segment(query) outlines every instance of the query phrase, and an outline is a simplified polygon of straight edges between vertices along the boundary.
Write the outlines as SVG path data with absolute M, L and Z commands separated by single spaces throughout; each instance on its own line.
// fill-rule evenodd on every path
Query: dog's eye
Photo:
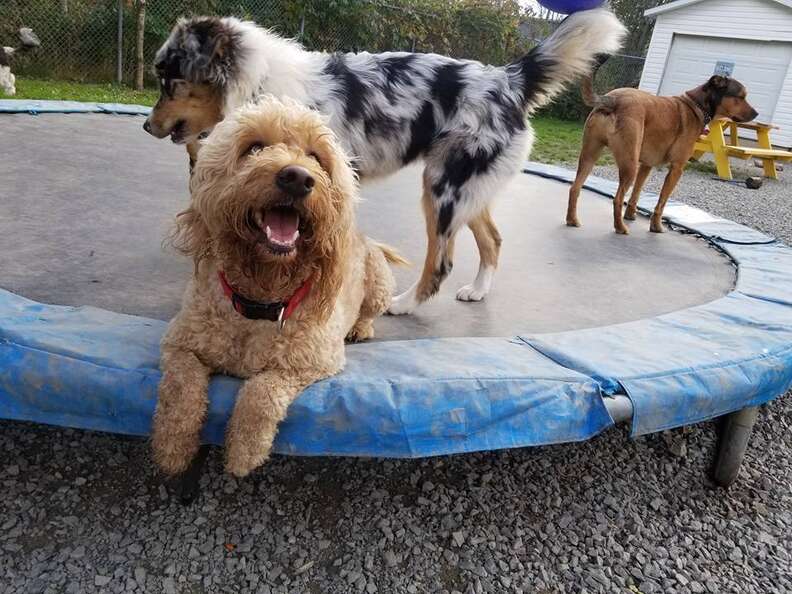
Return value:
M 318 155 L 314 152 L 309 152 L 308 155 L 311 159 L 312 158 L 317 161 L 321 168 L 323 166 L 322 161 Z
M 253 154 L 261 150 L 265 147 L 264 143 L 258 142 L 252 142 L 243 152 L 242 156 L 248 156 Z

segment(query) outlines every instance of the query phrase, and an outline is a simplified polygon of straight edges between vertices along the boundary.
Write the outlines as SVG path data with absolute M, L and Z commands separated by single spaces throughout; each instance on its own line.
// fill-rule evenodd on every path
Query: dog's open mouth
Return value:
M 170 137 L 172 142 L 176 144 L 180 144 L 184 142 L 185 124 L 185 120 L 179 120 L 173 127 L 170 133 Z
M 294 207 L 287 205 L 281 205 L 254 211 L 252 216 L 253 220 L 261 235 L 261 240 L 270 251 L 278 255 L 287 255 L 295 251 L 300 234 L 300 225 L 301 221 L 299 212 Z

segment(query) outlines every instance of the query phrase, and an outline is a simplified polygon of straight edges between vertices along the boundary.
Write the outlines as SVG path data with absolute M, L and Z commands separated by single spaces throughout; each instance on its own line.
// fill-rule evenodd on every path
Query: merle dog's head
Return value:
M 747 90 L 745 86 L 735 79 L 714 74 L 706 83 L 687 92 L 687 94 L 703 108 L 706 114 L 710 119 L 729 118 L 737 122 L 748 122 L 757 117 L 758 113 L 747 101 Z
M 157 138 L 169 136 L 174 143 L 191 143 L 209 132 L 222 119 L 222 101 L 225 88 L 237 73 L 240 42 L 240 34 L 235 26 L 239 23 L 235 19 L 211 17 L 196 17 L 180 20 L 155 56 L 154 70 L 160 85 L 160 98 L 144 124 L 144 129 Z

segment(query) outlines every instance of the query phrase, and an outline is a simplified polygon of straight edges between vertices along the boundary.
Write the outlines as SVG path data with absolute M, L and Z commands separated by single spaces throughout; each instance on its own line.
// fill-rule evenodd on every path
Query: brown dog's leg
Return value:
M 627 235 L 629 231 L 622 219 L 622 211 L 624 204 L 624 197 L 627 191 L 633 183 L 636 173 L 635 168 L 629 166 L 619 167 L 619 183 L 618 188 L 613 200 L 613 213 L 614 229 L 616 233 Z
M 394 279 L 383 251 L 376 245 L 370 243 L 366 257 L 365 270 L 365 292 L 356 323 L 347 335 L 346 340 L 353 342 L 359 342 L 373 338 L 374 334 L 373 320 L 386 311 L 390 303 L 394 288 Z
M 642 139 L 642 130 L 636 122 L 625 122 L 621 129 L 621 133 L 617 141 L 611 142 L 610 147 L 618 167 L 619 175 L 619 183 L 617 191 L 614 197 L 613 212 L 614 230 L 620 234 L 629 234 L 629 230 L 623 222 L 623 214 L 624 198 L 628 190 L 634 183 L 638 169 L 640 150 Z
M 635 220 L 637 211 L 637 206 L 642 189 L 648 176 L 651 171 L 652 167 L 641 163 L 634 183 L 632 193 L 628 203 L 624 218 L 628 220 Z
M 162 363 L 163 374 L 159 387 L 159 396 L 153 423 L 152 445 L 155 463 L 167 474 L 177 474 L 186 470 L 200 446 L 200 432 L 203 426 L 206 414 L 209 371 L 192 352 L 165 348 L 162 352 Z
M 479 251 L 480 259 L 480 264 L 477 275 L 473 283 L 461 287 L 457 293 L 457 299 L 463 301 L 479 301 L 485 297 L 489 291 L 494 272 L 497 267 L 502 239 L 490 213 L 489 208 L 485 206 L 484 211 L 467 223 L 473 234 Z
M 261 373 L 245 381 L 238 394 L 235 406 L 227 427 L 226 438 L 226 470 L 235 476 L 244 477 L 268 459 L 277 431 L 278 425 L 285 417 L 289 405 L 308 384 L 332 373 L 323 374 L 319 373 L 303 374 L 295 370 L 274 370 Z
M 569 191 L 568 209 L 566 215 L 566 226 L 579 227 L 581 224 L 577 215 L 577 205 L 580 192 L 585 181 L 591 172 L 604 147 L 602 143 L 592 137 L 588 127 L 591 122 L 591 118 L 587 122 L 587 126 L 584 132 L 576 177 Z
M 650 231 L 660 233 L 664 232 L 662 221 L 662 215 L 666 204 L 671 194 L 675 188 L 684 170 L 684 164 L 672 163 L 669 167 L 669 171 L 665 179 L 660 193 L 660 197 L 651 218 Z

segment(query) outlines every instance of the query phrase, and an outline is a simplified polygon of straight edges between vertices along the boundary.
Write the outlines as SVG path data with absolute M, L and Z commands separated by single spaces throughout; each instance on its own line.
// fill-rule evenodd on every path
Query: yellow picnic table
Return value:
M 729 157 L 734 157 L 746 160 L 753 158 L 761 159 L 763 163 L 764 175 L 769 178 L 777 179 L 775 161 L 792 161 L 792 152 L 784 150 L 773 149 L 769 134 L 771 129 L 778 129 L 777 126 L 759 123 L 741 123 L 726 119 L 720 119 L 709 122 L 709 133 L 701 135 L 695 146 L 693 159 L 698 160 L 704 153 L 709 152 L 713 154 L 718 175 L 725 179 L 732 179 Z M 758 147 L 740 146 L 738 136 L 738 128 L 752 130 L 756 132 Z M 728 127 L 730 144 L 726 143 L 725 132 Z

